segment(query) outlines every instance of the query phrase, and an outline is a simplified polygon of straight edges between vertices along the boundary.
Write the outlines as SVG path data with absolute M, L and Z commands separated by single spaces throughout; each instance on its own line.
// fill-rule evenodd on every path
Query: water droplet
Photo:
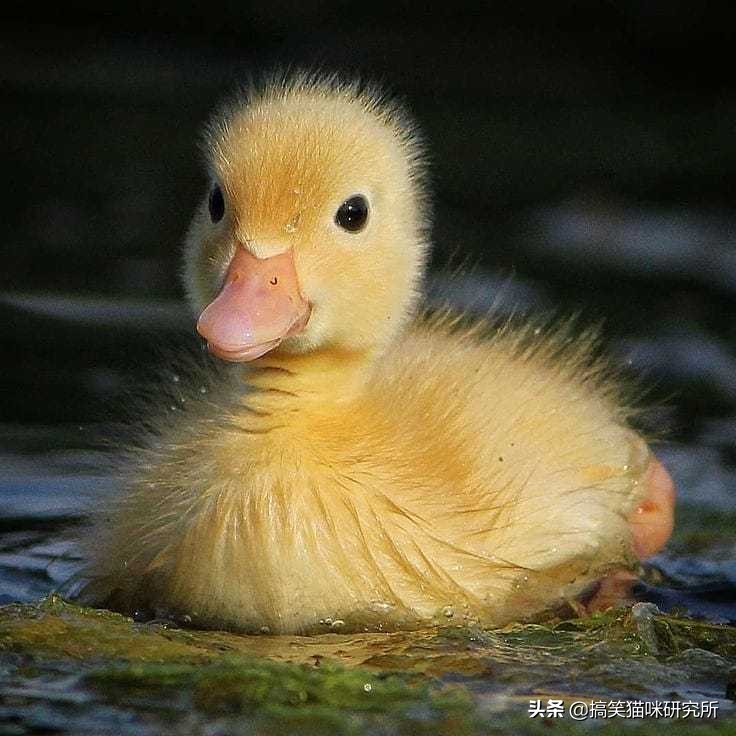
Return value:
M 363 687 L 364 691 L 366 692 L 370 692 L 372 691 L 372 687 L 371 683 L 365 683 Z
M 298 187 L 294 187 L 292 190 L 293 194 L 299 195 L 300 193 L 301 195 L 301 189 Z
M 201 386 L 199 390 L 200 394 L 205 394 L 207 393 L 207 389 L 205 386 Z
M 262 634 L 270 634 L 270 630 L 269 626 L 265 625 L 260 627 L 259 632 Z
M 335 629 L 339 629 L 343 627 L 344 627 L 345 623 L 342 619 L 337 619 L 332 622 L 331 627 L 331 628 Z
M 447 618 L 452 618 L 454 615 L 454 609 L 450 606 L 446 606 L 442 611 L 443 615 Z
M 292 219 L 285 224 L 284 229 L 288 233 L 293 233 L 297 231 L 301 216 L 301 213 L 297 213 Z
M 180 381 L 180 377 L 176 374 L 173 374 L 172 379 L 174 383 L 178 383 Z
M 534 335 L 539 335 L 541 332 L 541 328 L 538 327 L 534 329 Z
M 381 613 L 386 613 L 392 610 L 394 607 L 393 605 L 387 602 L 383 601 L 371 601 L 370 606 L 371 610 Z

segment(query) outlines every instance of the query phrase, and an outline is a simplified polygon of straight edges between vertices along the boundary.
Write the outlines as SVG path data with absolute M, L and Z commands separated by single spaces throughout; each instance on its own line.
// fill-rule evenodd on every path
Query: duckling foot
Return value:
M 606 577 L 596 582 L 585 590 L 575 601 L 571 603 L 571 607 L 576 615 L 581 616 L 598 611 L 603 611 L 614 606 L 623 604 L 627 605 L 633 602 L 631 593 L 634 583 L 639 579 L 636 574 L 627 570 L 621 570 Z
M 674 524 L 675 490 L 673 482 L 668 472 L 656 458 L 652 457 L 643 479 L 646 491 L 643 499 L 630 516 L 628 520 L 632 535 L 634 550 L 639 558 L 643 560 L 659 552 L 670 538 Z

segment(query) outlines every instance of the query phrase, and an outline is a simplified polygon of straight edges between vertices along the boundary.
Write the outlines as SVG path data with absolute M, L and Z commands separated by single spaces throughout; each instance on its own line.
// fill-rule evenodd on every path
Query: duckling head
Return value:
M 428 214 L 423 185 L 424 169 L 421 145 L 404 112 L 374 91 L 328 79 L 303 76 L 291 81 L 271 81 L 227 106 L 206 129 L 205 152 L 212 183 L 196 214 L 186 240 L 184 277 L 188 298 L 199 318 L 198 329 L 214 355 L 233 361 L 251 361 L 270 351 L 301 353 L 325 349 L 376 354 L 391 341 L 412 313 L 424 268 Z

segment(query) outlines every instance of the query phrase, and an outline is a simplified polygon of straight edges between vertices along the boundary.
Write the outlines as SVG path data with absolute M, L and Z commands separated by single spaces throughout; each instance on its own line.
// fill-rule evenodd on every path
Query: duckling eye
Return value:
M 357 195 L 347 199 L 341 204 L 336 213 L 335 218 L 336 224 L 345 230 L 352 233 L 358 232 L 364 228 L 368 217 L 368 203 L 365 197 L 361 195 Z
M 223 218 L 225 210 L 225 205 L 222 191 L 219 185 L 215 184 L 210 192 L 209 199 L 209 212 L 213 223 L 217 223 Z

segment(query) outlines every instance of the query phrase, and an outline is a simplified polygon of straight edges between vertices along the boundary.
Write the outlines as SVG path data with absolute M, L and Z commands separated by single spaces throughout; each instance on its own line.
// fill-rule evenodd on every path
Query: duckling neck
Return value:
M 270 411 L 289 405 L 300 404 L 306 406 L 344 403 L 357 396 L 363 389 L 372 371 L 374 359 L 370 352 L 358 352 L 335 349 L 325 349 L 307 354 L 276 353 L 267 355 L 250 364 L 247 369 L 245 380 L 251 390 L 247 397 L 248 407 Z

